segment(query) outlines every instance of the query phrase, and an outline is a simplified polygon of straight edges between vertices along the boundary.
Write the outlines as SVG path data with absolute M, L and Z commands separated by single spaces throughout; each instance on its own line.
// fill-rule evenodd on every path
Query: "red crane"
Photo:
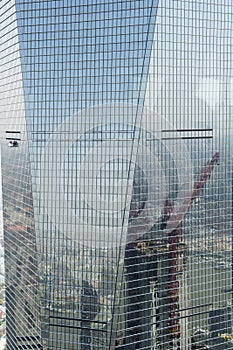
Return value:
M 168 233 L 168 242 L 169 244 L 171 264 L 170 269 L 170 289 L 171 311 L 171 334 L 176 337 L 179 337 L 180 333 L 179 316 L 179 308 L 178 304 L 179 296 L 179 282 L 177 278 L 178 268 L 178 253 L 179 245 L 181 241 L 182 237 L 182 229 L 181 224 L 183 220 L 185 215 L 189 209 L 194 200 L 199 196 L 200 192 L 204 187 L 207 180 L 210 176 L 213 170 L 214 166 L 218 163 L 220 155 L 218 151 L 215 154 L 202 171 L 200 175 L 198 180 L 194 183 L 194 187 L 189 197 L 185 199 L 178 212 L 174 213 L 174 208 L 169 200 L 166 200 L 164 208 L 164 228 Z
M 157 307 L 157 316 L 162 318 L 158 322 L 158 335 L 157 342 L 165 345 L 180 337 L 179 287 L 178 272 L 178 259 L 179 250 L 182 244 L 182 228 L 181 224 L 192 203 L 199 195 L 219 158 L 219 152 L 217 152 L 202 171 L 198 179 L 194 184 L 194 188 L 190 192 L 190 196 L 186 197 L 177 212 L 169 199 L 165 201 L 161 228 L 165 233 L 162 239 L 158 239 L 157 227 L 134 242 L 128 243 L 125 252 L 125 264 L 126 272 L 125 277 L 127 285 L 127 305 L 126 334 L 124 340 L 124 345 L 130 350 L 145 348 L 150 349 L 154 347 L 151 337 L 152 332 L 151 325 L 152 323 L 150 310 L 152 299 L 150 301 L 151 287 L 150 281 L 156 280 L 157 285 L 159 305 Z M 161 270 L 160 283 L 159 280 L 158 267 L 157 263 L 160 258 L 162 266 Z

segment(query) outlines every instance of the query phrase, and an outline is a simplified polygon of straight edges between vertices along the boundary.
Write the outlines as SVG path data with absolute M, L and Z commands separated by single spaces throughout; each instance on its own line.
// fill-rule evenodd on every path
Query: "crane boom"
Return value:
M 185 199 L 179 210 L 175 213 L 171 202 L 167 199 L 165 203 L 164 210 L 164 221 L 166 224 L 166 229 L 169 230 L 173 228 L 178 226 L 181 221 L 183 220 L 185 215 L 189 209 L 194 200 L 198 197 L 201 191 L 204 187 L 207 180 L 209 178 L 214 167 L 218 162 L 219 160 L 220 154 L 221 153 L 217 152 L 215 154 L 202 171 L 200 175 L 198 180 L 194 183 L 194 187 L 189 197 L 185 198 Z

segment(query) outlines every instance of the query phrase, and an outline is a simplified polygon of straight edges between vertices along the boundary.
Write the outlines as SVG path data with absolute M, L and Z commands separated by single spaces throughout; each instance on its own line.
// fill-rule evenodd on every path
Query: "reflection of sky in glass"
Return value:
M 80 1 L 79 5 L 60 8 L 54 10 L 53 2 L 28 3 L 24 5 L 18 2 L 18 11 L 24 6 L 28 7 L 27 17 L 21 17 L 23 13 L 19 11 L 20 37 L 20 44 L 22 51 L 22 65 L 23 75 L 25 79 L 27 115 L 35 117 L 39 116 L 56 118 L 58 123 L 62 118 L 89 106 L 114 101 L 137 103 L 142 104 L 145 91 L 145 86 L 156 18 L 157 1 L 120 1 L 112 2 L 108 0 L 101 4 L 96 4 L 91 1 Z M 40 16 L 35 17 L 35 12 L 39 12 Z
M 154 108 L 179 128 L 190 128 L 201 127 L 214 129 L 214 133 L 221 128 L 222 132 L 226 131 L 223 127 L 225 122 L 228 126 L 227 131 L 232 127 L 230 115 L 230 97 L 233 91 L 230 83 L 232 79 L 232 4 L 227 2 L 203 1 L 173 1 L 165 0 L 159 5 L 157 14 L 155 32 L 150 68 L 148 86 L 149 91 L 146 97 L 147 105 Z
M 166 0 L 157 6 L 157 1 L 119 1 L 113 2 L 109 0 L 98 4 L 93 1 L 79 1 L 78 5 L 55 8 L 54 1 L 28 2 L 17 1 L 22 65 L 26 95 L 27 116 L 34 117 L 34 125 L 43 128 L 43 119 L 38 117 L 53 118 L 53 122 L 48 126 L 51 130 L 65 118 L 88 106 L 114 101 L 137 103 L 142 104 L 144 100 L 149 63 L 151 63 L 150 73 L 154 94 L 152 104 L 166 117 L 176 118 L 176 123 L 189 125 L 191 119 L 204 127 L 212 127 L 217 115 L 221 114 L 221 120 L 227 120 L 224 111 L 217 110 L 225 103 L 232 104 L 232 76 L 232 37 L 232 9 L 230 4 L 219 4 L 217 13 L 215 3 L 171 1 Z M 150 57 L 153 35 L 155 53 Z M 159 103 L 167 103 L 166 107 L 158 105 L 157 97 L 161 99 Z M 27 7 L 27 18 L 21 10 Z M 35 65 L 36 69 L 31 70 L 31 64 Z M 194 106 L 197 99 L 199 106 Z

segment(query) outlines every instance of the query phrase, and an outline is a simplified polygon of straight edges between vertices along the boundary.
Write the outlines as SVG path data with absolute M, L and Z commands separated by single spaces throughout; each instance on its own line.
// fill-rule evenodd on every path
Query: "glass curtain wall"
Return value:
M 233 81 L 232 66 L 232 29 L 233 5 L 228 1 L 181 0 L 170 1 L 146 0 L 124 1 L 68 0 L 64 1 L 2 0 L 0 7 L 0 99 L 1 153 L 2 157 L 4 232 L 6 271 L 7 349 L 66 349 L 90 350 L 99 349 L 156 350 L 233 349 L 232 316 L 232 145 L 233 141 L 232 108 Z

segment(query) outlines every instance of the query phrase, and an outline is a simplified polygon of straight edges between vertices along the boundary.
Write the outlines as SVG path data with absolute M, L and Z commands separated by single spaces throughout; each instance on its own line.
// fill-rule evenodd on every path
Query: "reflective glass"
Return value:
M 6 273 L 7 349 L 61 349 L 90 350 L 94 349 L 157 350 L 232 349 L 232 146 L 233 142 L 232 107 L 232 25 L 233 5 L 228 1 L 181 0 L 159 2 L 150 0 L 71 0 L 67 1 L 5 0 L 0 3 L 0 125 L 3 183 L 3 202 Z

